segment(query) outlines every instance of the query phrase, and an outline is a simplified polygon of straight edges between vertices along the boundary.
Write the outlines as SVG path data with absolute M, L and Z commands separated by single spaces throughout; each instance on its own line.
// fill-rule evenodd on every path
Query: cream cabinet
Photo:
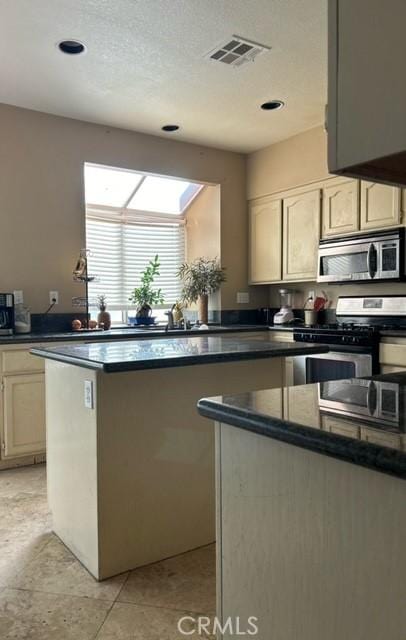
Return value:
M 283 200 L 283 281 L 295 281 L 316 280 L 317 274 L 317 253 L 320 234 L 321 194 L 321 189 L 301 190 Z
M 41 358 L 33 356 L 28 352 L 33 345 L 16 345 L 0 346 L 0 429 L 1 445 L 0 468 L 17 464 L 31 464 L 44 458 L 46 444 L 45 439 L 45 395 L 44 362 Z
M 4 445 L 3 450 L 4 458 L 8 458 L 35 454 L 45 451 L 46 440 L 45 427 L 45 382 L 43 373 L 35 374 L 9 375 L 4 377 L 3 388 L 3 396 L 4 410 L 3 414 L 4 430 Z
M 323 197 L 322 216 L 322 236 L 326 237 L 340 235 L 358 231 L 360 227 L 359 185 L 359 181 L 351 179 L 336 179 L 328 182 L 327 186 L 323 187 L 322 192 Z
M 249 214 L 249 238 L 250 246 L 249 250 L 250 262 L 250 283 L 255 284 L 276 282 L 281 280 L 282 257 L 282 200 L 279 198 L 266 197 L 250 203 Z
M 401 191 L 399 188 L 367 181 L 361 181 L 361 203 L 360 224 L 361 230 L 377 229 L 385 227 L 395 226 L 401 224 Z

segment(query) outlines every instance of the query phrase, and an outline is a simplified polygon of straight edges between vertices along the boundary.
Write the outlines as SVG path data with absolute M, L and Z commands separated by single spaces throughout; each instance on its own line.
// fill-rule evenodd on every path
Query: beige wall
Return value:
M 221 190 L 220 186 L 206 186 L 199 194 L 193 202 L 187 211 L 186 218 L 186 232 L 187 242 L 186 249 L 187 261 L 191 261 L 199 257 L 204 257 L 212 259 L 217 257 L 221 258 L 221 227 L 220 206 Z
M 247 162 L 247 198 L 251 199 L 286 189 L 288 189 L 322 179 L 329 176 L 327 165 L 327 137 L 323 127 L 319 126 L 299 134 L 293 137 L 260 150 L 249 155 Z
M 187 211 L 186 218 L 186 256 L 188 262 L 200 257 L 212 259 L 217 258 L 221 258 L 221 214 L 220 210 L 221 188 L 218 184 L 217 186 L 206 186 L 192 203 Z M 221 309 L 221 291 L 212 294 L 209 298 L 209 309 Z
M 71 297 L 81 293 L 81 286 L 72 282 L 71 273 L 79 250 L 85 243 L 85 227 L 83 165 L 85 161 L 173 176 L 221 185 L 221 261 L 228 271 L 228 280 L 222 291 L 222 309 L 238 308 L 235 302 L 237 290 L 247 290 L 247 218 L 246 195 L 246 160 L 243 155 L 185 143 L 163 138 L 82 122 L 0 104 L 0 291 L 23 289 L 26 302 L 35 313 L 44 310 L 48 304 L 49 290 L 56 289 L 61 293 L 58 311 L 71 311 Z M 263 305 L 267 298 L 267 289 L 251 287 L 251 304 L 239 306 L 249 308 Z

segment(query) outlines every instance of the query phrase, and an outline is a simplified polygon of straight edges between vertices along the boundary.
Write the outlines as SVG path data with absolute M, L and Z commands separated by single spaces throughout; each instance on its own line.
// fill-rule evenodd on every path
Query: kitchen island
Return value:
M 98 580 L 213 542 L 215 537 L 214 430 L 196 411 L 196 402 L 203 396 L 280 386 L 284 379 L 284 357 L 329 351 L 327 346 L 269 342 L 265 333 L 248 339 L 238 335 L 201 336 L 46 347 L 33 349 L 32 353 L 46 359 L 46 394 L 48 498 L 52 514 L 54 531 Z
M 218 615 L 223 621 L 238 616 L 244 625 L 250 616 L 257 618 L 258 640 L 383 640 L 401 640 L 406 628 L 406 552 L 404 543 L 406 525 L 406 372 L 365 379 L 345 380 L 257 391 L 204 399 L 199 402 L 200 413 L 216 422 L 217 532 L 218 569 L 217 573 Z

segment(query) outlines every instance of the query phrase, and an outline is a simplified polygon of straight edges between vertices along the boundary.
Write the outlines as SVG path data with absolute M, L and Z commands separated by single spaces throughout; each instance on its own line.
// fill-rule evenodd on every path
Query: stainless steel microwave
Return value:
M 384 231 L 354 235 L 332 239 L 327 239 L 320 241 L 318 255 L 318 274 L 317 281 L 323 283 L 346 283 L 364 281 L 399 281 L 405 279 L 405 229 L 403 227 Z

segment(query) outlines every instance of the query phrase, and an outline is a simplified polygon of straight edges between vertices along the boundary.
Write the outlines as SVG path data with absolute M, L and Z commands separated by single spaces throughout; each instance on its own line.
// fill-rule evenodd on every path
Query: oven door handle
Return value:
M 369 246 L 367 254 L 367 268 L 370 278 L 374 278 L 377 272 L 377 252 L 374 244 L 372 242 Z
M 367 405 L 368 411 L 371 416 L 374 416 L 376 412 L 377 408 L 377 389 L 376 384 L 372 381 L 371 381 L 368 386 L 367 393 Z

